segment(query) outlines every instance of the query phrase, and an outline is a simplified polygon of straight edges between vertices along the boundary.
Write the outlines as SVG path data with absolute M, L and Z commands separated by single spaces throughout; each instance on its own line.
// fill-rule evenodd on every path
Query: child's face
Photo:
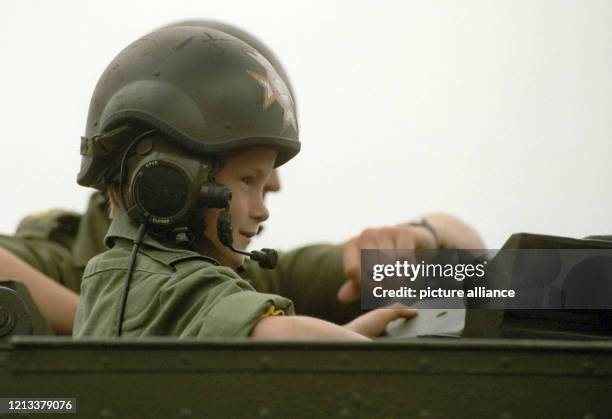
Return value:
M 256 147 L 234 155 L 226 160 L 217 174 L 216 181 L 231 189 L 232 195 L 230 207 L 231 220 L 233 231 L 233 246 L 238 249 L 243 250 L 248 246 L 252 238 L 256 233 L 260 224 L 269 217 L 269 213 L 263 201 L 264 195 L 267 190 L 277 154 L 277 149 L 263 147 Z M 217 209 L 207 209 L 205 216 L 205 235 L 222 255 L 229 266 L 236 267 L 242 264 L 244 260 L 244 256 L 234 252 L 220 243 L 217 233 L 217 220 L 221 210 Z

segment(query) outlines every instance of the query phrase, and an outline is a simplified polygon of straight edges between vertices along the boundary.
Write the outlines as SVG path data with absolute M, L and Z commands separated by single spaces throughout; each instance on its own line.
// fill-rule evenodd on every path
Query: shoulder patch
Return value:
M 81 219 L 81 215 L 75 212 L 58 209 L 53 209 L 36 213 L 26 217 L 19 223 L 14 236 L 25 238 L 29 238 L 54 241 L 66 246 L 70 247 L 76 236 Z

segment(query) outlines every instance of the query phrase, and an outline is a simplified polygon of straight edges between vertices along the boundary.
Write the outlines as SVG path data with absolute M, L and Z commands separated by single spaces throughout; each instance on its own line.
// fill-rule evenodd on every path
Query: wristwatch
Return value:
M 418 218 L 408 223 L 408 225 L 413 226 L 420 226 L 426 228 L 432 235 L 434 239 L 436 248 L 440 248 L 441 244 L 438 236 L 435 229 L 431 223 L 425 218 Z

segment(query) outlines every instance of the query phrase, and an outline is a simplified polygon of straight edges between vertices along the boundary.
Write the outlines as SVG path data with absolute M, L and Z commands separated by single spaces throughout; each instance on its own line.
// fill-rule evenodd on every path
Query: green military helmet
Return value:
M 162 28 L 181 26 L 195 26 L 206 27 L 218 30 L 235 37 L 247 43 L 261 53 L 272 65 L 284 82 L 294 102 L 294 108 L 297 112 L 297 99 L 290 79 L 281 62 L 268 46 L 264 44 L 261 40 L 252 34 L 246 31 L 228 23 L 215 20 L 205 19 L 190 19 L 176 22 L 165 26 Z
M 276 166 L 283 164 L 297 154 L 300 148 L 295 104 L 289 88 L 274 66 L 257 50 L 242 40 L 216 29 L 191 24 L 161 28 L 139 39 L 123 50 L 109 65 L 98 82 L 91 101 L 85 134 L 81 143 L 82 165 L 77 180 L 80 185 L 105 189 L 112 174 L 116 174 L 117 157 L 116 150 L 124 149 L 132 136 L 123 135 L 127 126 L 149 127 L 157 130 L 173 143 L 189 152 L 205 156 L 228 152 L 249 146 L 273 146 L 279 149 Z

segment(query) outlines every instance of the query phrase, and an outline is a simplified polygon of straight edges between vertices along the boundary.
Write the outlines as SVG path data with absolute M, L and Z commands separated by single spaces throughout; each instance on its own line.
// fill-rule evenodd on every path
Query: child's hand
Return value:
M 385 330 L 388 323 L 399 318 L 411 318 L 417 315 L 417 310 L 412 308 L 383 308 L 381 309 L 376 309 L 358 317 L 344 326 L 350 330 L 365 336 L 372 337 L 380 336 Z

